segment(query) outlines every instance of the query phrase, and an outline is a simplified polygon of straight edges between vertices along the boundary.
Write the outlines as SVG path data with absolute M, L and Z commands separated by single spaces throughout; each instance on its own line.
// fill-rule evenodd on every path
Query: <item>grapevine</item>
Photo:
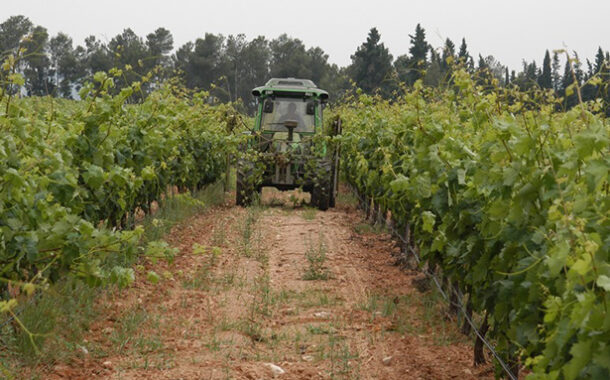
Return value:
M 543 93 L 536 94 L 537 106 L 532 107 L 533 97 L 511 90 L 479 86 L 465 71 L 455 70 L 450 88 L 428 89 L 417 83 L 412 91 L 392 102 L 367 95 L 355 96 L 335 110 L 344 119 L 344 135 L 340 138 L 344 177 L 357 191 L 389 211 L 397 224 L 411 226 L 415 243 L 429 266 L 439 268 L 447 280 L 467 296 L 474 312 L 488 316 L 489 334 L 506 357 L 520 357 L 531 372 L 529 379 L 606 378 L 610 376 L 610 315 L 607 308 L 610 301 L 610 226 L 609 167 L 610 126 L 594 104 L 586 104 L 566 112 L 557 112 L 559 101 Z
M 138 242 L 142 232 L 142 227 L 133 228 L 138 218 L 152 211 L 153 203 L 161 203 L 176 190 L 181 191 L 195 190 L 218 180 L 225 171 L 227 155 L 236 149 L 237 138 L 226 132 L 227 120 L 235 113 L 230 105 L 212 106 L 207 103 L 207 93 L 187 94 L 171 82 L 154 92 L 139 104 L 131 104 L 133 94 L 139 91 L 140 83 L 121 89 L 114 89 L 114 80 L 122 75 L 121 70 L 113 70 L 109 73 L 96 73 L 94 82 L 84 86 L 80 93 L 82 101 L 75 101 L 44 98 L 5 99 L 7 113 L 0 115 L 0 275 L 3 290 L 17 289 L 17 293 L 30 295 L 68 273 L 80 277 L 93 286 L 113 282 L 123 286 L 133 281 L 133 269 L 118 264 L 139 254 Z M 16 298 L 12 297 L 0 302 L 1 311 L 9 312 L 17 306 Z

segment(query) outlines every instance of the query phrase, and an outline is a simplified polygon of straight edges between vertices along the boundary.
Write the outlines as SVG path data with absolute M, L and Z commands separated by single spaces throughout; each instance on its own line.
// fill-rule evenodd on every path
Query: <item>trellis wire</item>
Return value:
M 511 380 L 518 380 L 517 376 L 514 375 L 509 367 L 497 352 L 491 343 L 486 340 L 472 319 L 468 315 L 461 301 L 461 296 L 452 287 L 451 289 L 456 297 L 457 303 L 451 300 L 450 298 L 442 287 L 441 282 L 436 275 L 421 266 L 422 261 L 417 252 L 413 249 L 409 243 L 393 226 L 389 225 L 387 221 L 383 224 L 390 230 L 394 236 L 398 237 L 405 246 L 407 252 L 413 256 L 424 274 L 431 278 L 437 287 L 439 292 L 448 304 L 455 306 L 463 315 L 465 319 L 477 336 L 489 350 L 494 357 Z M 359 192 L 352 187 L 351 190 L 365 207 L 368 215 L 370 211 L 368 201 L 360 195 Z

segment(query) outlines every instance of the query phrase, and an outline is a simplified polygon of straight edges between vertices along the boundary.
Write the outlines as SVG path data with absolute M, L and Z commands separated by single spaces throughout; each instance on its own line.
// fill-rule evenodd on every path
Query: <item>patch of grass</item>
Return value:
M 247 214 L 242 223 L 241 228 L 240 250 L 245 257 L 257 257 L 261 254 L 260 249 L 261 230 L 255 227 L 260 217 L 262 210 L 259 206 L 252 206 L 247 208 Z
M 310 207 L 305 207 L 305 208 L 301 214 L 301 215 L 305 220 L 309 220 L 310 221 L 315 219 L 317 212 L 318 211 L 314 208 Z
M 163 351 L 164 346 L 161 333 L 161 321 L 159 315 L 152 314 L 138 306 L 125 310 L 115 324 L 115 328 L 111 333 L 108 340 L 112 343 L 114 352 L 120 356 L 129 355 L 135 357 L 124 365 L 123 369 L 132 369 L 136 368 L 151 369 L 167 369 L 175 367 L 175 361 L 172 353 L 168 353 Z
M 333 334 L 337 331 L 336 330 L 333 326 L 329 325 L 315 325 L 307 324 L 306 327 L 307 332 L 312 335 L 326 335 Z
M 459 332 L 455 325 L 455 321 L 451 320 L 447 320 L 447 304 L 435 288 L 420 295 L 421 309 L 420 317 L 425 327 L 432 336 L 435 345 L 447 345 L 459 342 L 463 342 L 468 339 Z
M 326 255 L 326 246 L 324 241 L 324 237 L 321 231 L 319 232 L 318 243 L 315 247 L 309 238 L 309 245 L 305 255 L 308 262 L 308 266 L 303 276 L 303 279 L 308 281 L 317 280 L 326 280 L 330 277 L 328 269 L 325 267 Z
M 98 294 L 98 290 L 90 287 L 75 279 L 68 278 L 56 284 L 36 299 L 31 301 L 25 301 L 18 316 L 20 322 L 33 334 L 34 347 L 28 334 L 15 322 L 5 325 L 0 332 L 0 340 L 7 350 L 0 350 L 0 360 L 7 362 L 20 362 L 26 365 L 31 365 L 38 362 L 47 363 L 64 360 L 74 355 L 83 354 L 82 337 L 88 331 L 91 321 L 98 315 L 95 300 Z
M 336 197 L 336 204 L 338 205 L 342 205 L 350 207 L 354 207 L 354 208 L 358 206 L 358 198 L 352 193 L 348 191 L 339 191 Z
M 29 337 L 16 323 L 10 323 L 0 329 L 0 342 L 7 348 L 0 351 L 0 376 L 11 378 L 11 374 L 2 372 L 7 368 L 16 368 L 42 363 L 68 362 L 74 357 L 84 355 L 85 350 L 95 357 L 104 357 L 108 354 L 93 343 L 83 343 L 83 337 L 88 332 L 90 324 L 101 315 L 95 301 L 100 293 L 100 289 L 89 287 L 78 279 L 67 276 L 48 289 L 33 302 L 25 302 L 19 308 L 19 319 L 33 335 L 34 346 Z M 140 222 L 145 228 L 140 244 L 145 247 L 149 242 L 160 240 L 175 225 L 185 219 L 203 211 L 207 207 L 224 201 L 223 183 L 220 181 L 192 194 L 178 194 L 163 201 L 155 214 L 144 217 Z M 160 340 L 153 337 L 149 338 L 142 336 L 132 342 L 138 350 L 144 351 L 154 349 L 160 344 Z M 116 254 L 105 266 L 111 267 L 116 265 L 133 266 L 137 257 L 126 257 Z M 38 374 L 32 373 L 30 377 L 35 378 Z
M 368 223 L 363 222 L 363 223 L 356 224 L 353 228 L 356 233 L 360 235 L 369 234 L 380 234 L 386 232 L 385 227 L 379 224 L 375 225 L 372 225 Z
M 214 279 L 212 271 L 216 261 L 216 255 L 209 253 L 207 253 L 202 261 L 202 266 L 195 271 L 191 277 L 182 281 L 182 286 L 186 289 L 209 290 L 214 281 Z
M 227 240 L 227 220 L 223 220 L 216 225 L 213 231 L 211 240 L 211 244 L 215 246 L 222 247 L 226 246 Z
M 362 310 L 372 313 L 376 312 L 378 309 L 379 300 L 380 296 L 375 293 L 371 293 L 373 294 L 369 294 L 365 302 L 358 305 L 358 307 Z
M 315 307 L 326 306 L 331 306 L 340 305 L 344 300 L 340 296 L 336 295 L 329 295 L 327 291 L 323 289 L 310 289 L 305 291 L 298 294 L 298 300 L 297 304 L 298 306 L 306 309 Z
M 122 355 L 127 350 L 141 354 L 145 354 L 156 351 L 162 348 L 163 344 L 159 335 L 155 334 L 146 334 L 147 330 L 158 332 L 160 327 L 159 315 L 149 314 L 146 310 L 136 307 L 125 311 L 118 321 L 115 329 L 110 336 L 110 342 L 112 342 L 117 353 Z
M 429 333 L 435 345 L 447 345 L 468 340 L 457 329 L 453 327 L 454 321 L 448 321 L 446 317 L 447 306 L 437 291 L 431 290 L 415 297 L 408 295 L 395 296 L 389 295 L 369 294 L 366 300 L 357 307 L 371 313 L 371 320 L 380 317 L 390 318 L 392 323 L 386 331 L 393 331 L 402 334 L 407 333 L 422 332 Z
M 347 342 L 343 339 L 339 339 L 334 335 L 329 335 L 329 348 L 331 365 L 330 374 L 330 379 L 360 379 L 359 370 L 359 357 L 358 353 L 352 350 Z
M 255 223 L 259 219 L 261 208 L 249 208 L 242 232 L 242 238 L 243 250 L 246 255 L 249 252 L 248 258 L 254 256 L 260 264 L 260 271 L 251 283 L 251 289 L 250 294 L 252 297 L 247 310 L 247 315 L 240 319 L 240 331 L 254 342 L 267 342 L 269 338 L 266 333 L 264 327 L 264 320 L 272 315 L 273 309 L 273 305 L 281 299 L 271 289 L 269 273 L 269 258 L 267 253 L 262 248 L 262 237 L 260 228 Z M 256 351 L 257 356 L 260 353 Z
M 351 348 L 345 337 L 332 332 L 327 335 L 327 341 L 317 346 L 315 357 L 316 361 L 328 360 L 330 363 L 330 367 L 327 371 L 330 379 L 359 379 L 360 359 L 358 352 Z
M 144 228 L 144 234 L 141 240 L 141 244 L 145 246 L 148 242 L 158 240 L 168 233 L 174 225 L 205 210 L 206 207 L 222 203 L 224 199 L 223 181 L 219 181 L 191 194 L 184 193 L 175 195 L 164 200 L 157 211 L 152 215 L 148 215 L 141 221 Z

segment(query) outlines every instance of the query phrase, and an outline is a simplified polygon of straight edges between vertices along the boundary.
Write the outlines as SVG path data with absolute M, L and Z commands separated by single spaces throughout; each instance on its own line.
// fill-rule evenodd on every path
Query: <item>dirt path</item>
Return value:
M 94 324 L 82 355 L 71 363 L 57 365 L 49 370 L 48 379 L 272 379 L 459 379 L 492 378 L 489 368 L 472 368 L 471 345 L 456 330 L 454 321 L 447 321 L 433 293 L 420 293 L 411 285 L 416 274 L 410 275 L 396 267 L 390 252 L 396 249 L 387 235 L 375 233 L 362 223 L 357 212 L 345 205 L 326 212 L 291 207 L 287 197 L 266 191 L 262 208 L 243 209 L 227 205 L 191 219 L 172 231 L 167 241 L 180 250 L 173 264 L 149 262 L 138 268 L 136 286 L 100 301 L 106 317 Z M 146 280 L 146 275 L 152 269 L 162 277 L 158 285 Z

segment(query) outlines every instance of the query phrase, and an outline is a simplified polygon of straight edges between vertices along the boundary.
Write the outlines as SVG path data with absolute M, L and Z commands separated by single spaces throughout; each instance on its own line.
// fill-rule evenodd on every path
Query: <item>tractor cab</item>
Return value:
M 251 93 L 258 99 L 259 105 L 255 123 L 255 130 L 261 131 L 265 138 L 276 141 L 295 142 L 300 142 L 305 138 L 314 134 L 322 125 L 322 109 L 328 98 L 327 92 L 317 88 L 313 82 L 309 80 L 292 78 L 280 79 L 275 78 L 268 81 L 265 86 L 255 88 Z
M 313 136 L 323 132 L 322 116 L 324 106 L 328 100 L 328 93 L 318 88 L 311 80 L 290 78 L 273 78 L 263 86 L 253 89 L 252 94 L 256 97 L 258 106 L 255 118 L 253 148 L 260 153 L 259 167 L 263 165 L 262 176 L 254 178 L 257 171 L 253 162 L 238 162 L 236 200 L 238 205 L 248 205 L 263 186 L 271 186 L 283 191 L 299 188 L 312 194 L 312 204 L 321 209 L 326 209 L 334 203 L 333 180 L 336 169 L 333 157 L 327 153 L 325 147 L 314 147 Z M 320 152 L 311 151 L 318 148 Z

